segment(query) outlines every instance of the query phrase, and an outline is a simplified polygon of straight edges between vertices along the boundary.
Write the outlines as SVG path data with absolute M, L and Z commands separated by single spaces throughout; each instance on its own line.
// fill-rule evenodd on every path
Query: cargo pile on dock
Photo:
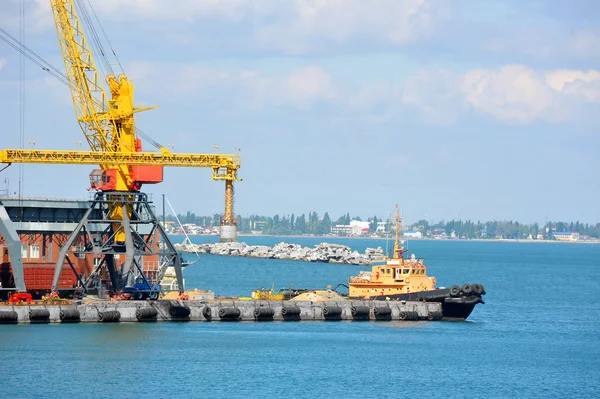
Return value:
M 372 260 L 382 258 L 384 254 L 382 247 L 374 248 L 367 248 L 364 254 L 351 250 L 350 247 L 338 244 L 322 243 L 312 247 L 304 247 L 298 244 L 293 244 L 282 242 L 272 247 L 259 245 L 252 246 L 242 242 L 193 244 L 188 242 L 175 245 L 176 250 L 183 252 L 193 252 L 207 254 L 226 256 L 235 256 L 261 258 L 315 262 L 347 264 L 352 265 L 369 265 Z

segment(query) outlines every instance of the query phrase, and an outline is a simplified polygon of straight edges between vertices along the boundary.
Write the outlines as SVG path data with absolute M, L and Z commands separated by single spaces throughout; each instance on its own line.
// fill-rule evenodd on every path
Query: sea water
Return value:
M 477 305 L 467 322 L 311 322 L 229 323 L 215 322 L 52 325 L 22 325 L 0 326 L 0 360 L 4 368 L 0 390 L 2 398 L 132 398 L 147 397 L 170 398 L 307 398 L 311 397 L 370 398 L 422 397 L 427 398 L 513 398 L 600 397 L 600 319 L 598 285 L 600 274 L 600 245 L 571 244 L 446 241 L 410 241 L 408 251 L 425 259 L 429 274 L 437 278 L 438 286 L 478 282 L 486 286 L 485 305 Z M 323 288 L 347 282 L 347 276 L 356 274 L 362 267 L 355 266 L 200 255 L 200 261 L 184 271 L 187 288 L 211 289 L 218 295 L 249 296 L 252 289 L 276 287 Z M 324 239 L 308 238 L 239 237 L 250 244 L 272 245 L 283 240 L 313 246 Z M 362 251 L 367 247 L 386 247 L 386 240 L 325 239 Z M 192 237 L 196 243 L 212 239 L 203 237 Z

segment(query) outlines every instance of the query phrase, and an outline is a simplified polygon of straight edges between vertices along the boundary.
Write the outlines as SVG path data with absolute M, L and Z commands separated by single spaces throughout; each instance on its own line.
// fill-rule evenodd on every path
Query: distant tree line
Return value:
M 542 226 L 537 223 L 529 224 L 523 224 L 516 221 L 500 221 L 474 222 L 470 220 L 452 220 L 448 222 L 441 221 L 432 225 L 427 220 L 420 220 L 412 225 L 414 228 L 419 231 L 425 236 L 435 229 L 444 230 L 449 237 L 453 230 L 455 234 L 458 238 L 492 238 L 521 239 L 529 237 L 531 235 L 534 239 L 540 232 L 544 235 L 546 239 L 554 239 L 552 232 L 576 232 L 583 236 L 583 235 L 595 238 L 600 237 L 600 223 L 591 224 L 576 222 L 549 222 Z
M 449 237 L 453 231 L 457 238 L 492 238 L 501 237 L 507 239 L 521 239 L 526 238 L 530 235 L 535 238 L 539 232 L 544 234 L 546 238 L 552 239 L 552 232 L 576 232 L 583 236 L 600 238 L 600 223 L 592 224 L 576 222 L 549 222 L 542 226 L 537 223 L 525 224 L 514 221 L 489 221 L 485 222 L 466 220 L 441 221 L 436 223 L 431 223 L 426 220 L 420 220 L 415 223 L 403 226 L 403 230 L 412 229 L 420 231 L 423 236 L 429 236 L 433 230 L 444 230 Z M 237 216 L 238 232 L 261 231 L 265 234 L 278 235 L 300 235 L 304 234 L 323 235 L 330 233 L 332 225 L 348 225 L 353 220 L 363 220 L 358 216 L 351 217 L 348 212 L 333 221 L 327 211 L 322 217 L 315 212 L 299 214 L 267 216 L 253 215 L 245 217 Z M 212 216 L 198 216 L 189 211 L 185 214 L 178 214 L 177 216 L 182 224 L 191 223 L 204 227 L 219 226 L 220 215 L 216 214 Z M 378 222 L 386 221 L 375 216 L 367 219 L 371 234 L 376 231 Z M 385 231 L 393 229 L 393 223 L 387 220 Z M 169 215 L 166 220 L 175 221 L 175 217 Z

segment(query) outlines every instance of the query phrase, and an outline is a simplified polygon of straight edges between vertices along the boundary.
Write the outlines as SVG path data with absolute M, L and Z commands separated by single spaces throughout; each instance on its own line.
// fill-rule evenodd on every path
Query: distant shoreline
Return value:
M 430 241 L 453 242 L 505 242 L 524 243 L 573 244 L 600 244 L 600 240 L 565 241 L 553 240 L 538 240 L 516 239 L 446 239 L 424 238 L 410 238 L 405 241 Z M 238 233 L 238 237 L 264 237 L 301 238 L 321 238 L 325 240 L 329 238 L 342 239 L 360 239 L 381 240 L 385 240 L 386 237 L 354 236 L 327 236 L 305 235 L 274 235 L 262 234 L 258 235 L 252 234 Z M 393 236 L 388 239 L 392 240 Z

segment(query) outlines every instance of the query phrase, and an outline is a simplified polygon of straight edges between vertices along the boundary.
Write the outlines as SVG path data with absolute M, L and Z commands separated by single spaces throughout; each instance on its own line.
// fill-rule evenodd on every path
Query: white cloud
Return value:
M 130 68 L 132 78 L 140 90 L 156 90 L 160 93 L 169 93 L 173 95 L 185 95 L 186 100 L 205 100 L 213 103 L 220 99 L 231 108 L 237 107 L 248 110 L 259 110 L 269 106 L 287 105 L 300 109 L 306 109 L 319 102 L 335 103 L 339 100 L 337 89 L 330 74 L 318 66 L 310 65 L 293 70 L 286 74 L 279 76 L 267 76 L 256 70 L 244 70 L 228 71 L 202 67 L 194 64 L 142 63 L 132 64 Z M 170 76 L 169 82 L 167 86 L 156 87 L 155 83 L 162 76 Z
M 462 75 L 459 80 L 459 89 L 464 94 L 466 102 L 471 108 L 490 115 L 501 120 L 517 123 L 524 123 L 550 116 L 546 114 L 554 102 L 554 93 L 541 76 L 534 71 L 526 67 L 517 65 L 504 67 L 498 70 L 486 70 L 482 69 L 470 71 Z
M 422 71 L 418 74 L 408 79 L 404 85 L 401 101 L 405 105 L 415 107 L 419 112 L 422 119 L 432 124 L 447 125 L 455 123 L 458 115 L 461 109 L 461 100 L 458 96 L 457 83 L 451 72 L 444 70 L 437 70 L 433 71 Z
M 600 39 L 600 31 L 588 30 L 582 30 L 578 27 L 573 27 L 570 32 L 558 27 L 551 29 L 546 29 L 530 27 L 511 27 L 503 29 L 497 29 L 493 32 L 487 32 L 491 37 L 485 38 L 486 35 L 482 32 L 482 38 L 467 38 L 467 40 L 488 53 L 497 54 L 526 56 L 536 59 L 562 59 L 600 59 L 600 47 L 598 43 Z M 473 35 L 473 30 L 468 32 Z M 456 37 L 452 40 L 460 39 Z
M 426 71 L 408 80 L 405 86 L 404 103 L 415 106 L 423 115 L 425 120 L 434 121 L 450 122 L 468 109 L 487 115 L 504 122 L 514 124 L 527 124 L 537 122 L 559 122 L 576 120 L 588 104 L 600 102 L 600 71 L 554 70 L 541 73 L 523 65 L 509 65 L 496 69 L 481 69 L 471 70 L 461 74 L 454 74 L 442 70 Z
M 448 18 L 450 7 L 442 0 L 288 0 L 284 1 L 262 0 L 182 0 L 178 1 L 152 0 L 135 0 L 124 2 L 120 0 L 104 0 L 94 5 L 98 12 L 113 19 L 139 19 L 159 21 L 212 23 L 231 24 L 240 30 L 236 33 L 230 30 L 227 35 L 240 35 L 238 42 L 254 49 L 274 49 L 287 53 L 302 54 L 344 44 L 369 43 L 382 43 L 401 44 L 410 43 L 431 36 L 439 22 Z M 193 44 L 176 32 L 182 30 L 175 25 L 168 33 L 180 43 Z M 189 25 L 185 25 L 190 36 Z M 222 37 L 215 40 L 226 39 Z
M 490 6 L 486 2 L 431 0 L 171 0 L 96 0 L 94 6 L 106 21 L 159 21 L 164 28 L 163 39 L 181 46 L 212 48 L 204 37 L 214 37 L 213 43 L 219 43 L 218 48 L 223 47 L 256 51 L 273 51 L 288 54 L 310 54 L 344 50 L 377 51 L 414 43 L 430 42 L 438 44 L 441 50 L 449 51 L 464 50 L 479 57 L 481 51 L 506 58 L 515 55 L 539 59 L 600 59 L 600 31 L 583 28 L 573 16 L 563 15 L 548 19 L 546 7 L 543 3 L 526 5 L 521 2 L 497 2 L 498 12 L 491 18 L 484 16 L 490 12 Z
M 570 51 L 568 52 L 581 59 L 600 58 L 600 46 L 597 44 L 600 43 L 600 31 L 585 30 L 572 35 L 567 39 L 566 46 Z
M 304 109 L 315 101 L 333 101 L 336 97 L 336 90 L 334 87 L 331 76 L 321 68 L 313 65 L 295 71 L 281 81 L 281 87 L 277 83 L 278 89 L 276 90 L 280 93 L 278 97 L 283 101 L 289 101 Z
M 547 84 L 555 90 L 564 94 L 575 96 L 590 102 L 600 102 L 600 71 L 594 70 L 590 70 L 586 72 L 573 70 L 557 70 L 546 73 L 545 77 Z
M 295 0 L 292 12 L 284 12 L 283 7 L 273 11 L 280 17 L 273 23 L 263 24 L 257 31 L 259 37 L 263 40 L 282 44 L 284 40 L 308 40 L 316 38 L 327 39 L 333 42 L 343 42 L 349 39 L 359 37 L 387 41 L 394 43 L 409 43 L 433 33 L 437 20 L 444 17 L 447 9 L 441 2 L 433 0 L 374 0 L 367 2 L 360 0 Z M 277 31 L 279 35 L 271 35 Z
M 480 57 L 482 52 L 502 58 L 502 62 L 523 62 L 513 56 L 546 60 L 600 60 L 600 30 L 586 28 L 566 11 L 573 7 L 571 0 L 561 6 L 565 11 L 558 13 L 554 6 L 534 5 L 508 1 L 498 2 L 505 5 L 492 18 L 484 17 L 491 7 L 483 2 L 434 0 L 143 0 L 90 0 L 110 36 L 160 35 L 156 40 L 173 46 L 201 48 L 206 53 L 235 52 L 247 55 L 270 53 L 301 55 L 337 52 L 368 52 L 395 49 L 403 45 L 418 43 L 437 45 L 436 51 Z M 26 29 L 28 34 L 46 32 L 54 26 L 48 0 L 26 1 Z M 14 32 L 18 29 L 20 0 L 6 0 L 0 16 L 0 25 Z M 588 2 L 579 9 L 589 9 L 594 2 Z M 549 19 L 547 13 L 551 8 L 553 17 Z
M 218 18 L 226 20 L 235 21 L 240 20 L 252 11 L 253 0 L 130 0 L 126 1 L 118 0 L 101 0 L 94 3 L 94 9 L 101 13 L 122 18 L 133 16 L 144 19 L 151 20 L 191 21 L 206 18 Z
M 600 103 L 600 71 L 555 70 L 537 71 L 523 65 L 509 65 L 496 69 L 476 69 L 457 74 L 448 70 L 424 70 L 401 83 L 395 83 L 384 79 L 358 86 L 349 81 L 342 81 L 318 65 L 308 65 L 280 75 L 266 75 L 258 70 L 222 70 L 202 67 L 194 64 L 139 63 L 131 66 L 131 75 L 138 88 L 143 91 L 157 90 L 157 94 L 178 96 L 188 102 L 205 102 L 210 106 L 231 111 L 273 111 L 275 107 L 283 106 L 294 109 L 306 110 L 320 104 L 334 105 L 342 114 L 366 119 L 372 122 L 388 121 L 395 118 L 419 118 L 428 124 L 450 125 L 467 116 L 469 111 L 488 116 L 508 124 L 552 123 L 578 120 L 584 109 L 591 104 Z M 161 76 L 169 76 L 168 85 L 159 87 L 154 83 L 161 80 Z
M 23 2 L 23 11 L 25 34 L 36 34 L 54 26 L 52 13 L 49 0 L 35 0 L 33 1 L 27 1 Z M 18 30 L 21 25 L 21 6 L 22 0 L 10 0 L 3 1 L 2 8 L 0 15 L 0 26 L 10 31 L 13 36 L 18 37 Z

